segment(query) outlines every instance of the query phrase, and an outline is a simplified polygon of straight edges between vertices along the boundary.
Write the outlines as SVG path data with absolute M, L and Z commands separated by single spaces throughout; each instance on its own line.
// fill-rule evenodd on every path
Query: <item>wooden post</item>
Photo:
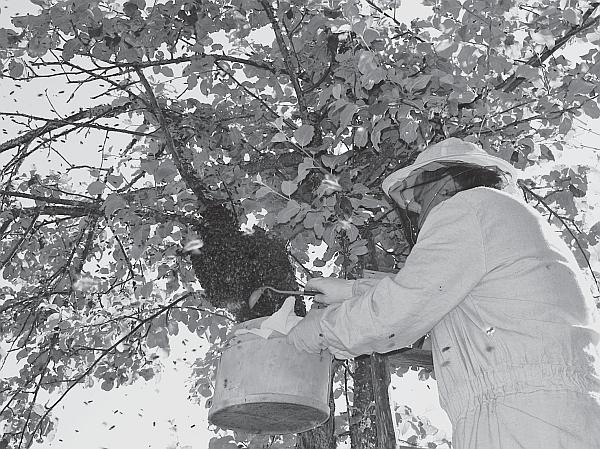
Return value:
M 390 372 L 387 363 L 387 359 L 383 354 L 373 353 L 370 358 L 373 389 L 373 398 L 375 403 L 375 407 L 377 439 L 377 449 L 394 449 L 396 446 L 394 423 L 389 398 Z

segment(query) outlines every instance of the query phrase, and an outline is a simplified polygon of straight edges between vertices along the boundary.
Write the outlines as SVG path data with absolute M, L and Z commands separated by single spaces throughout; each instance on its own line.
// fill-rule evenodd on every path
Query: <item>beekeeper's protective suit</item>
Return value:
M 578 282 L 579 269 L 570 250 L 557 234 L 535 210 L 509 194 L 485 186 L 458 192 L 434 206 L 420 227 L 417 241 L 402 270 L 392 279 L 354 281 L 349 299 L 311 313 L 290 334 L 289 339 L 299 347 L 313 351 L 327 347 L 338 359 L 376 352 L 383 353 L 409 345 L 427 332 L 431 332 L 433 358 L 442 407 L 447 411 L 453 427 L 453 448 L 465 449 L 600 449 L 600 378 L 597 373 L 599 336 L 597 324 L 592 323 L 594 304 Z M 449 139 L 424 151 L 413 165 L 391 175 L 384 183 L 386 193 L 410 174 L 436 161 L 464 161 L 483 166 L 494 166 L 514 178 L 512 167 L 475 146 L 456 139 Z M 318 278 L 310 287 L 319 289 Z

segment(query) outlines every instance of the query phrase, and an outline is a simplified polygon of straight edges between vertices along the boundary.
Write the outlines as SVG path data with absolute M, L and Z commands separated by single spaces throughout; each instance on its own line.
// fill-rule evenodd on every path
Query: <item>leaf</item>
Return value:
M 46 411 L 44 406 L 38 403 L 37 403 L 33 405 L 32 409 L 33 413 L 34 413 L 39 416 L 43 416 L 45 412 Z
M 355 113 L 358 111 L 359 107 L 356 104 L 348 103 L 342 110 L 340 114 L 340 126 L 336 134 L 339 136 L 342 132 L 344 132 L 351 123 Z
M 459 17 L 461 9 L 462 9 L 462 4 L 457 0 L 447 0 L 444 5 L 445 10 L 452 15 L 453 18 L 456 19 Z
M 445 40 L 441 41 L 435 46 L 435 50 L 438 55 L 443 58 L 448 58 L 459 48 L 456 42 L 450 39 Z
M 476 97 L 475 93 L 471 91 L 464 91 L 459 93 L 457 98 L 459 104 L 471 103 Z
M 563 18 L 567 21 L 572 25 L 579 25 L 581 18 L 580 20 L 580 15 L 578 11 L 573 8 L 566 8 L 563 12 Z
M 167 325 L 167 329 L 169 334 L 172 335 L 178 335 L 179 329 L 178 321 L 170 320 Z
M 552 152 L 549 147 L 543 144 L 540 144 L 541 156 L 546 159 L 553 161 L 555 160 L 555 158 Z
M 562 120 L 559 126 L 559 133 L 563 135 L 565 135 L 571 130 L 572 124 L 572 120 L 569 118 L 565 116 Z
M 341 97 L 342 89 L 342 85 L 338 83 L 334 85 L 332 89 L 332 95 L 335 97 L 333 98 L 340 99 Z
M 277 223 L 281 224 L 289 222 L 300 210 L 300 204 L 294 200 L 290 200 L 284 209 L 281 210 L 277 215 Z
M 590 94 L 592 90 L 596 87 L 595 84 L 579 79 L 575 79 L 570 82 L 568 86 L 568 90 L 566 98 L 567 101 L 570 102 L 574 100 L 575 96 L 579 95 L 586 96 Z
M 258 199 L 262 198 L 268 194 L 273 192 L 272 191 L 269 187 L 265 186 L 262 186 L 256 191 L 254 195 L 256 199 Z
M 137 14 L 139 13 L 139 8 L 137 4 L 131 1 L 129 1 L 123 4 L 123 11 L 127 16 L 132 18 L 133 17 Z
M 67 41 L 63 46 L 62 56 L 65 61 L 70 61 L 74 56 L 76 51 L 80 49 L 82 45 L 82 43 L 78 38 L 74 38 Z
M 298 174 L 295 180 L 295 182 L 299 184 L 301 182 L 306 178 L 311 169 L 315 168 L 312 158 L 305 157 L 302 162 L 298 165 Z
M 357 256 L 367 255 L 369 251 L 367 246 L 367 242 L 364 240 L 357 240 L 359 241 L 354 242 L 349 246 L 350 254 Z
M 359 71 L 363 74 L 360 78 L 361 83 L 365 89 L 370 90 L 376 84 L 382 81 L 385 77 L 386 73 L 375 61 L 375 57 L 373 53 L 369 51 L 362 51 L 359 57 L 358 65 Z
M 332 175 L 327 174 L 323 180 L 322 179 L 321 186 L 320 186 L 326 193 L 330 193 L 343 190 L 343 188 L 340 184 L 338 178 Z
M 378 121 L 373 128 L 371 135 L 371 141 L 374 147 L 379 151 L 380 149 L 379 145 L 380 141 L 381 133 L 383 130 L 391 125 L 391 119 L 385 118 Z
M 192 74 L 188 76 L 187 81 L 188 86 L 188 90 L 193 90 L 198 84 L 198 78 L 196 74 Z
M 104 202 L 103 207 L 104 213 L 107 218 L 110 218 L 115 212 L 119 210 L 127 207 L 127 203 L 124 198 L 120 195 L 116 193 L 111 193 Z
M 553 46 L 555 41 L 555 37 L 551 30 L 542 27 L 539 31 L 535 32 L 530 32 L 530 36 L 535 43 L 547 46 L 549 48 Z
M 208 449 L 238 449 L 238 445 L 235 442 L 232 437 L 228 435 L 220 438 L 216 437 L 211 438 L 209 442 Z
M 170 67 L 166 66 L 162 66 L 160 71 L 164 76 L 171 77 L 171 79 L 174 75 L 174 73 L 173 71 Z
M 365 127 L 361 126 L 356 129 L 354 136 L 354 144 L 359 147 L 363 147 L 367 145 L 368 139 L 368 131 Z
M 377 69 L 377 66 L 374 60 L 375 57 L 373 53 L 369 51 L 362 51 L 360 54 L 357 66 L 360 72 L 367 75 Z
M 378 32 L 372 28 L 366 28 L 363 34 L 363 38 L 366 44 L 369 45 L 375 40 L 379 38 L 380 37 L 379 32 Z
M 540 72 L 539 68 L 533 67 L 529 65 L 523 64 L 518 67 L 515 73 L 517 77 L 521 77 L 531 81 L 536 80 L 540 78 Z
M 119 175 L 108 175 L 107 177 L 107 181 L 112 187 L 117 188 L 122 184 L 124 180 L 123 176 Z
M 296 129 L 293 134 L 296 141 L 301 147 L 307 146 L 311 141 L 314 135 L 314 129 L 312 125 L 303 125 Z
M 474 69 L 477 64 L 478 57 L 479 53 L 475 47 L 471 45 L 465 45 L 463 44 L 461 49 L 456 57 L 458 64 L 464 73 L 471 73 Z
M 156 347 L 168 350 L 169 346 L 169 341 L 167 333 L 165 328 L 161 328 L 155 329 L 153 328 L 149 334 L 146 340 L 146 345 L 150 348 Z
M 271 142 L 276 143 L 289 141 L 286 135 L 282 132 L 278 132 L 272 137 Z
M 9 66 L 9 72 L 10 76 L 14 78 L 18 78 L 23 74 L 24 70 L 24 66 L 19 62 L 14 59 L 10 61 Z
M 281 189 L 283 194 L 287 196 L 289 196 L 294 193 L 297 189 L 298 185 L 297 182 L 284 180 L 281 185 Z
M 406 143 L 411 143 L 417 139 L 417 131 L 419 124 L 415 120 L 409 119 L 400 119 L 398 129 L 400 136 Z
M 573 196 L 579 198 L 584 197 L 586 194 L 586 192 L 572 184 L 570 184 L 569 187 L 568 187 Z
M 101 387 L 104 391 L 111 391 L 114 386 L 114 380 L 110 379 L 106 379 L 102 382 Z
M 267 448 L 271 446 L 269 443 L 270 437 L 271 439 L 270 435 L 256 435 L 254 436 L 253 436 L 247 448 L 248 449 L 260 449 Z
M 94 196 L 99 195 L 103 193 L 106 187 L 106 186 L 103 182 L 99 181 L 95 181 L 88 185 L 87 191 L 90 195 Z
M 168 182 L 173 181 L 178 172 L 174 164 L 171 160 L 167 160 L 162 162 L 159 166 L 154 173 L 154 178 L 157 183 L 164 181 Z
M 421 75 L 417 77 L 412 79 L 407 83 L 407 87 L 408 91 L 412 93 L 425 89 L 429 83 L 432 77 L 431 75 Z
M 592 100 L 585 101 L 583 104 L 582 108 L 586 115 L 593 119 L 597 119 L 600 118 L 600 109 L 595 99 L 590 99 Z

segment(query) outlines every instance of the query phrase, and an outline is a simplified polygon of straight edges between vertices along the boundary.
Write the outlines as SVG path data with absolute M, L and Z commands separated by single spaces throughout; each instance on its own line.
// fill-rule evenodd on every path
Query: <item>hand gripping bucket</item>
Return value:
M 318 426 L 327 420 L 330 412 L 328 404 L 329 399 L 332 356 L 327 350 L 318 355 L 297 350 L 293 345 L 288 343 L 285 335 L 274 332 L 268 339 L 252 334 L 233 335 L 226 344 L 221 356 L 216 375 L 214 394 L 208 416 L 209 422 L 225 429 L 241 430 L 255 434 L 269 434 L 273 435 L 303 432 Z M 238 324 L 234 330 L 242 328 L 250 329 L 259 327 L 263 317 Z

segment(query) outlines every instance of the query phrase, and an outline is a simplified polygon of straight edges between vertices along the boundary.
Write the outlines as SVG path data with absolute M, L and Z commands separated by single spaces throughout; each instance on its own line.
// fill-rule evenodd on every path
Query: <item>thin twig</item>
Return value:
M 31 221 L 28 227 L 25 231 L 21 237 L 15 244 L 9 254 L 2 263 L 0 267 L 0 272 L 4 269 L 12 259 L 33 228 L 40 214 L 39 213 L 32 217 Z
M 40 379 L 36 386 L 30 406 L 27 415 L 25 422 L 22 428 L 18 448 L 22 446 L 23 441 L 27 427 L 31 419 L 31 415 L 34 407 L 36 403 L 37 397 L 41 388 L 43 379 L 47 371 L 49 363 L 52 359 L 51 354 L 51 350 L 49 350 L 48 356 L 45 364 L 40 374 Z M 55 338 L 53 335 L 52 339 L 54 342 Z M 32 439 L 34 434 L 36 432 L 32 432 Z
M 283 118 L 284 123 L 293 130 L 298 129 L 295 123 L 289 119 L 281 116 L 269 105 L 261 98 L 256 94 L 249 90 L 248 88 L 235 78 L 235 76 L 217 63 L 215 64 L 218 68 L 218 69 L 230 77 L 230 79 L 236 83 L 236 85 L 242 89 L 252 97 L 261 103 L 270 113 L 279 118 Z
M 85 119 L 90 119 L 95 120 L 101 118 L 113 116 L 117 116 L 124 112 L 128 112 L 133 104 L 129 102 L 123 105 L 116 106 L 108 105 L 102 105 L 93 107 L 89 109 L 78 112 L 62 119 L 53 119 L 47 120 L 43 126 L 32 130 L 22 135 L 0 144 L 0 153 L 22 145 L 28 145 L 34 140 L 49 132 L 68 125 L 76 126 L 84 126 L 76 122 Z M 8 115 L 12 113 L 3 113 L 3 115 Z
M 52 123 L 52 122 L 66 126 L 72 125 L 76 128 L 71 130 L 72 131 L 80 127 L 83 127 L 97 129 L 113 132 L 128 134 L 141 137 L 152 137 L 155 135 L 151 133 L 144 133 L 102 125 L 90 122 L 86 122 L 80 123 L 67 120 L 69 119 L 62 119 L 47 118 L 28 114 L 12 112 L 0 112 L 0 116 L 9 116 L 27 118 L 33 120 L 45 121 L 47 123 Z
M 138 323 L 125 335 L 108 348 L 96 359 L 90 365 L 82 374 L 78 376 L 72 384 L 63 391 L 59 398 L 48 407 L 36 426 L 32 432 L 32 440 L 34 435 L 41 426 L 42 423 L 52 411 L 74 387 L 78 385 L 80 381 L 90 374 L 97 365 L 109 354 L 122 343 L 136 333 L 139 329 L 176 305 L 194 294 L 193 292 L 188 292 L 160 309 Z
M 198 201 L 202 203 L 206 203 L 207 199 L 203 185 L 195 174 L 190 164 L 181 157 L 177 149 L 172 135 L 169 130 L 165 117 L 150 84 L 140 68 L 136 67 L 135 69 L 138 76 L 144 87 L 150 103 L 151 109 L 156 116 L 159 122 L 165 138 L 167 148 L 181 176 L 186 184 L 194 193 Z
M 556 40 L 553 46 L 544 50 L 541 55 L 534 55 L 524 64 L 533 67 L 539 67 L 549 58 L 562 47 L 574 36 L 588 29 L 597 24 L 600 20 L 600 16 L 595 17 L 589 21 L 588 20 L 594 13 L 600 5 L 598 2 L 593 2 L 583 16 L 582 21 L 579 25 L 574 26 L 564 35 Z M 515 72 L 495 87 L 496 90 L 501 90 L 505 92 L 512 92 L 521 84 L 526 80 L 526 78 L 517 76 Z
M 283 38 L 283 34 L 280 25 L 275 16 L 272 5 L 269 0 L 259 0 L 259 1 L 269 20 L 274 31 L 277 43 L 283 58 L 284 63 L 296 94 L 300 114 L 304 121 L 307 119 L 308 115 L 307 107 L 302 89 L 299 83 L 297 68 L 294 64 L 288 48 Z
M 590 261 L 577 237 L 568 225 L 562 216 L 561 216 L 555 211 L 545 202 L 544 198 L 538 195 L 529 188 L 523 182 L 519 180 L 518 184 L 521 189 L 529 194 L 537 200 L 541 204 L 546 208 L 551 215 L 557 218 L 569 233 L 574 240 L 585 260 L 591 274 L 595 282 L 597 290 L 600 292 L 600 284 L 591 265 Z

